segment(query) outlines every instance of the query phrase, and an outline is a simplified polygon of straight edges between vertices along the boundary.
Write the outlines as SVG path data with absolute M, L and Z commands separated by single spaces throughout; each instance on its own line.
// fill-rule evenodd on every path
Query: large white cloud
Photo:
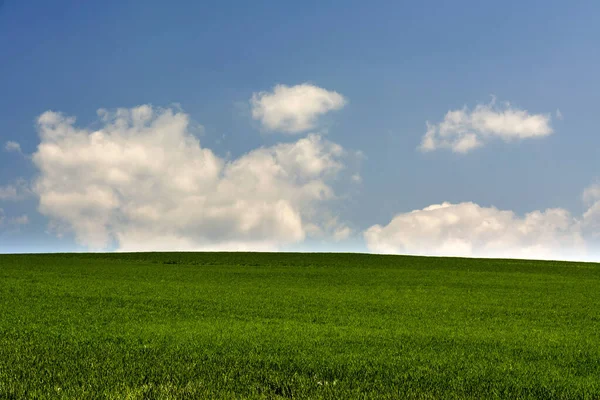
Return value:
M 521 217 L 510 211 L 500 210 L 494 207 L 483 207 L 470 202 L 456 204 L 444 203 L 396 215 L 387 226 L 374 225 L 363 233 L 368 247 L 371 251 L 383 253 L 398 253 L 423 255 L 525 258 L 554 259 L 584 259 L 586 250 L 581 221 L 571 216 L 569 212 L 559 208 L 532 212 Z
M 102 127 L 95 131 L 75 127 L 75 118 L 49 111 L 38 117 L 38 128 L 41 141 L 32 158 L 40 173 L 34 188 L 40 199 L 39 211 L 49 217 L 54 228 L 74 232 L 78 242 L 97 249 L 107 247 L 112 241 L 121 250 L 273 249 L 281 245 L 302 241 L 309 232 L 332 230 L 332 234 L 345 226 L 326 227 L 319 223 L 324 214 L 329 215 L 323 204 L 336 198 L 330 183 L 344 166 L 345 151 L 338 145 L 313 134 L 294 142 L 256 149 L 232 161 L 225 161 L 201 146 L 197 138 L 188 132 L 189 116 L 169 109 L 157 109 L 147 105 L 131 109 L 119 109 L 114 112 L 99 110 Z
M 276 85 L 272 92 L 264 92 L 254 93 L 250 101 L 252 109 L 252 117 L 256 120 L 260 121 L 264 129 L 271 131 L 276 131 L 288 133 L 297 133 L 307 131 L 315 128 L 318 117 L 330 111 L 340 109 L 348 102 L 341 94 L 321 88 L 317 86 L 305 83 L 296 86 Z
M 463 109 L 448 111 L 442 122 L 436 124 L 426 123 L 428 129 L 422 139 L 419 149 L 424 152 L 442 149 L 449 149 L 457 153 L 466 153 L 483 145 L 494 138 L 498 138 L 508 142 L 530 138 L 539 138 L 549 135 L 553 132 L 550 114 L 530 114 L 525 110 L 514 108 L 507 103 L 502 107 L 497 106 L 494 99 L 490 104 L 478 104 L 472 111 L 465 107 Z

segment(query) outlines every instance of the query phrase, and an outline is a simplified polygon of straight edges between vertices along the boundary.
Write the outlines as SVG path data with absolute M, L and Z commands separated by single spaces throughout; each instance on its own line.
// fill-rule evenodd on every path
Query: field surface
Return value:
M 83 399 L 274 398 L 401 398 L 429 399 L 478 398 L 600 399 L 600 264 L 336 254 L 183 253 L 0 255 L 0 399 L 47 398 Z

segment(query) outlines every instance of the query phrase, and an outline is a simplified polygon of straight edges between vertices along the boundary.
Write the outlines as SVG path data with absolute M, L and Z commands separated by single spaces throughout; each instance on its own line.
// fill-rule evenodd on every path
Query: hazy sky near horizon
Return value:
M 600 3 L 592 1 L 422 2 L 375 1 L 217 2 L 134 0 L 96 2 L 4 0 L 0 7 L 0 252 L 188 250 L 247 250 L 364 251 L 408 254 L 583 259 L 600 261 L 600 141 L 597 118 L 600 95 L 600 27 L 597 23 Z

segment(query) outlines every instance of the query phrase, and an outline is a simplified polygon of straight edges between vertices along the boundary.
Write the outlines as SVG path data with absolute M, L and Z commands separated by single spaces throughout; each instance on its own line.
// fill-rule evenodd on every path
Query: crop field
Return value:
M 245 398 L 426 399 L 493 398 L 600 399 L 600 264 L 555 262 L 335 254 L 259 253 L 141 253 L 113 254 L 0 255 L 0 398 L 113 399 Z

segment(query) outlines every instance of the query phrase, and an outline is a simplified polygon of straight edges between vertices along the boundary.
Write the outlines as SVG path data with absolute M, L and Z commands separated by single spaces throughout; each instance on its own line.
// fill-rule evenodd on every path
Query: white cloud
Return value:
M 5 150 L 9 152 L 16 152 L 20 153 L 22 152 L 21 149 L 20 144 L 14 141 L 7 141 L 5 145 Z
M 368 247 L 372 252 L 389 253 L 400 253 L 422 255 L 461 256 L 552 259 L 573 259 L 582 258 L 585 253 L 585 245 L 580 221 L 572 217 L 568 211 L 558 208 L 532 212 L 521 217 L 510 211 L 499 210 L 494 207 L 483 207 L 470 202 L 456 204 L 444 203 L 427 207 L 423 209 L 396 215 L 387 226 L 374 225 L 363 233 Z
M 252 112 L 252 117 L 256 120 L 260 121 L 264 129 L 271 131 L 277 131 L 289 133 L 299 133 L 315 128 L 318 117 L 331 111 L 340 109 L 348 102 L 342 95 L 334 91 L 330 91 L 307 83 L 294 86 L 276 85 L 272 92 L 264 92 L 254 93 L 250 101 Z
M 282 245 L 303 241 L 310 230 L 327 231 L 331 228 L 319 225 L 322 213 L 327 213 L 325 203 L 336 198 L 330 183 L 344 167 L 343 160 L 347 153 L 339 146 L 316 135 L 310 135 L 295 142 L 256 149 L 234 160 L 226 161 L 200 145 L 198 139 L 188 132 L 189 118 L 186 114 L 168 109 L 156 109 L 146 105 L 131 109 L 118 109 L 115 113 L 99 110 L 103 125 L 97 132 L 75 127 L 75 119 L 55 112 L 46 112 L 37 119 L 41 142 L 32 158 L 40 173 L 34 189 L 40 198 L 39 211 L 50 218 L 50 223 L 60 232 L 73 231 L 79 243 L 98 249 L 115 242 L 119 250 L 275 249 Z
M 538 138 L 550 135 L 553 131 L 550 124 L 551 116 L 547 114 L 530 114 L 525 110 L 514 108 L 507 103 L 502 107 L 497 107 L 494 100 L 489 104 L 479 104 L 472 111 L 466 108 L 450 111 L 446 114 L 443 121 L 437 124 L 426 123 L 428 129 L 422 139 L 419 149 L 425 152 L 441 149 L 449 149 L 457 153 L 466 153 L 482 146 L 494 138 L 498 138 L 507 142 L 531 138 Z

